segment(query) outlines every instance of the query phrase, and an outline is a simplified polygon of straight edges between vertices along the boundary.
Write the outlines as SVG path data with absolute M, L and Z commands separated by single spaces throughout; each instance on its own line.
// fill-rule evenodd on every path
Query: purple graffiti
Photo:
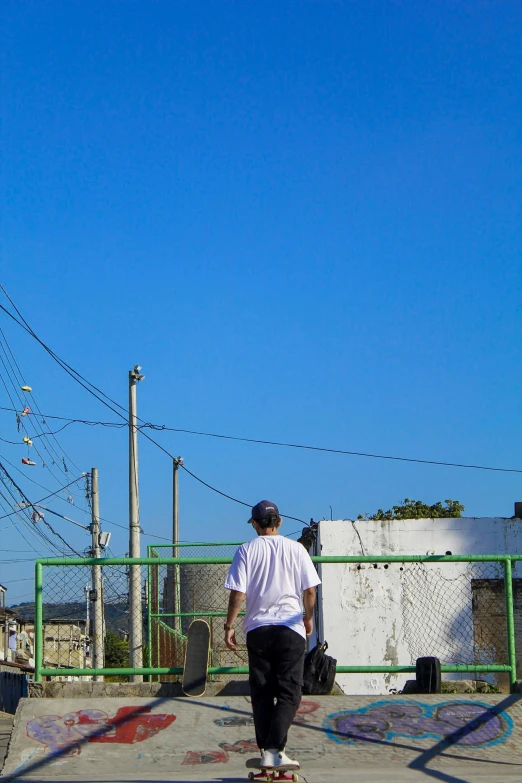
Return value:
M 478 746 L 505 740 L 511 730 L 512 722 L 508 716 L 499 714 L 493 707 L 475 702 L 454 701 L 436 705 L 424 705 L 407 702 L 382 702 L 358 711 L 345 711 L 330 715 L 327 719 L 326 731 L 332 740 L 344 743 L 389 740 L 393 736 L 405 736 L 420 739 L 429 736 L 439 737 L 449 743 L 464 746 Z

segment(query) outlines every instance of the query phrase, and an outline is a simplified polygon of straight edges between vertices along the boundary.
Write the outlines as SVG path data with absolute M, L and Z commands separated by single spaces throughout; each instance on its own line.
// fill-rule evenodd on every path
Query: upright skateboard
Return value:
M 287 765 L 276 769 L 272 768 L 260 768 L 261 757 L 251 759 L 247 760 L 246 767 L 250 769 L 255 769 L 260 770 L 256 773 L 252 771 L 248 773 L 248 779 L 252 781 L 255 780 L 267 781 L 267 783 L 284 780 L 289 781 L 298 782 L 299 778 L 297 772 L 299 765 Z M 292 774 L 284 774 L 290 772 Z
M 197 619 L 190 624 L 187 635 L 184 667 L 182 683 L 182 688 L 183 692 L 186 696 L 197 697 L 204 695 L 206 687 L 210 642 L 210 629 L 208 624 L 205 620 Z

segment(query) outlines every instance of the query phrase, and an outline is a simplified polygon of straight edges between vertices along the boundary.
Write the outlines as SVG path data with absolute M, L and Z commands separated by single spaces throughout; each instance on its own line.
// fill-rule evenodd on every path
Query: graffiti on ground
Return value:
M 253 716 L 241 715 L 237 715 L 226 718 L 213 720 L 217 726 L 224 727 L 242 727 L 255 725 L 254 724 Z
M 513 723 L 510 717 L 493 706 L 476 702 L 454 701 L 431 705 L 396 700 L 379 702 L 358 710 L 337 712 L 327 716 L 324 727 L 329 738 L 339 743 L 371 742 L 388 741 L 397 736 L 419 739 L 433 738 L 445 741 L 449 744 L 471 747 L 481 747 L 506 741 L 512 730 Z
M 320 705 L 318 701 L 306 700 L 302 699 L 296 715 L 296 720 L 305 720 L 315 712 L 319 709 Z
M 27 722 L 26 730 L 27 736 L 45 745 L 52 754 L 60 752 L 63 757 L 80 755 L 82 743 L 107 743 L 130 744 L 142 742 L 157 734 L 172 724 L 177 716 L 164 714 L 151 714 L 151 707 L 121 707 L 113 717 L 109 717 L 107 713 L 101 710 L 89 709 L 68 713 L 64 716 L 52 715 L 45 715 Z
M 247 740 L 239 740 L 232 744 L 224 742 L 218 744 L 226 753 L 238 753 L 242 754 L 249 753 L 259 753 L 259 751 L 255 737 Z
M 187 752 L 181 765 L 191 765 L 223 763 L 227 763 L 229 758 L 226 751 L 210 751 L 188 751 Z
M 254 720 L 252 715 L 236 715 L 226 718 L 213 720 L 215 724 L 221 727 L 245 727 L 254 725 Z M 300 721 L 307 720 L 320 706 L 319 702 L 310 700 L 304 700 L 303 698 L 297 711 L 295 720 Z

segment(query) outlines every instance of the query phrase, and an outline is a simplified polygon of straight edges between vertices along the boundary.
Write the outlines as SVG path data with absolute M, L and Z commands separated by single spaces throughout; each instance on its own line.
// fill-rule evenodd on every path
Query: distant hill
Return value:
M 86 618 L 86 602 L 73 602 L 69 603 L 43 604 L 43 617 L 44 621 L 58 620 L 76 622 L 80 621 L 85 622 Z M 109 604 L 105 606 L 105 616 L 106 630 L 114 632 L 121 636 L 123 632 L 129 632 L 129 619 L 128 609 L 125 603 L 119 604 Z M 29 623 L 34 623 L 35 611 L 34 602 L 25 602 L 8 608 L 16 612 Z

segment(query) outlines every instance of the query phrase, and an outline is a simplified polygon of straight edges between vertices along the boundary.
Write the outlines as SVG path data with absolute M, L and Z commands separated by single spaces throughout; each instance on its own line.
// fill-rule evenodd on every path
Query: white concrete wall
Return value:
M 439 576 L 433 570 L 415 571 L 398 563 L 374 567 L 370 564 L 330 564 L 322 566 L 321 608 L 322 612 L 322 634 L 329 644 L 329 652 L 343 665 L 371 665 L 412 664 L 419 655 L 434 655 L 452 662 L 465 662 L 466 656 L 473 656 L 473 645 L 468 565 L 457 563 L 430 565 L 425 569 L 440 569 Z M 522 521 L 518 519 L 490 518 L 451 518 L 389 521 L 357 520 L 322 521 L 318 529 L 322 555 L 361 554 L 373 555 L 428 554 L 518 554 L 522 552 Z M 415 675 L 349 674 L 337 676 L 337 680 L 347 694 L 386 694 L 392 689 L 401 689 Z M 501 578 L 502 572 L 493 566 L 478 566 L 473 578 Z M 436 628 L 439 650 L 418 650 L 433 633 L 429 626 Z M 522 577 L 522 567 L 519 563 L 513 575 Z

